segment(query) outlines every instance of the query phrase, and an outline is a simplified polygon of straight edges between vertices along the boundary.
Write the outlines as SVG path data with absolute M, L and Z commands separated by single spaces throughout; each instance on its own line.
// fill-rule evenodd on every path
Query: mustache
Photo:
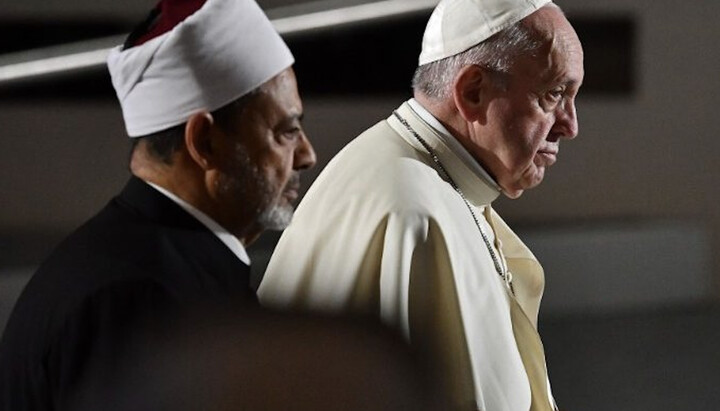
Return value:
M 290 175 L 290 176 L 286 184 L 286 190 L 298 190 L 300 186 L 300 176 L 299 172 L 295 171 Z

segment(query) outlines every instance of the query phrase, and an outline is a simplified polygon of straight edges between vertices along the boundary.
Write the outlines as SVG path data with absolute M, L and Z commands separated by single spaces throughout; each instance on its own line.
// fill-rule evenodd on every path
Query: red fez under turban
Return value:
M 203 6 L 206 0 L 161 0 L 144 23 L 136 29 L 126 47 L 131 47 L 140 45 L 171 30 L 178 24 L 197 11 Z

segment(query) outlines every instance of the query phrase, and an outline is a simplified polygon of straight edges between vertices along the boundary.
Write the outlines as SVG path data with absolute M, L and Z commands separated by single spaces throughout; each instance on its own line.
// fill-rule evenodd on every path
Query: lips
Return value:
M 295 201 L 299 197 L 300 182 L 299 173 L 293 173 L 290 177 L 283 192 L 283 196 L 291 203 Z
M 536 155 L 544 166 L 550 166 L 554 164 L 557 160 L 558 149 L 543 149 L 538 151 Z
M 292 186 L 294 187 L 290 187 L 286 188 L 283 194 L 287 199 L 289 202 L 293 202 L 298 198 L 298 194 L 299 186 Z

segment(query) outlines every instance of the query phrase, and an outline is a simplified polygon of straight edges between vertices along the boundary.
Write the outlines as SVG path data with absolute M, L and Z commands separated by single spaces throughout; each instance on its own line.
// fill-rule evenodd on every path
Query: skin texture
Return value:
M 542 182 L 546 169 L 556 162 L 561 139 L 574 139 L 578 133 L 578 123 L 574 101 L 584 77 L 582 47 L 576 33 L 558 7 L 549 4 L 529 16 L 523 22 L 543 39 L 543 44 L 536 56 L 521 56 L 514 63 L 502 86 L 483 68 L 473 65 L 462 68 L 455 79 L 451 101 L 435 102 L 421 95 L 415 97 L 439 118 L 473 156 L 495 179 L 507 197 L 517 198 L 527 189 L 533 188 Z
M 247 247 L 266 229 L 282 229 L 289 223 L 299 188 L 299 172 L 313 166 L 316 161 L 315 153 L 301 126 L 303 110 L 293 69 L 288 68 L 261 86 L 259 92 L 241 106 L 235 109 L 222 125 L 207 111 L 196 112 L 187 121 L 185 133 L 185 146 L 174 154 L 170 165 L 151 157 L 142 141 L 132 153 L 130 169 L 136 176 L 164 187 L 209 216 L 234 235 Z
M 297 91 L 295 76 L 292 71 L 285 71 L 261 87 L 261 92 L 244 107 L 240 116 L 235 118 L 227 128 L 221 149 L 222 157 L 219 163 L 214 195 L 219 203 L 225 205 L 225 219 L 230 226 L 239 224 L 233 222 L 241 210 L 253 216 L 252 232 L 267 229 L 284 229 L 290 222 L 293 210 L 293 202 L 297 199 L 299 187 L 299 171 L 313 166 L 316 160 L 315 153 L 302 128 L 303 107 Z

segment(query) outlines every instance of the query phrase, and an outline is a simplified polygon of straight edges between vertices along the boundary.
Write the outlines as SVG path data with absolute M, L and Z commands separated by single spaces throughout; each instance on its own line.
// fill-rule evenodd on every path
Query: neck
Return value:
M 486 153 L 484 153 L 480 145 L 473 134 L 474 130 L 471 123 L 464 118 L 456 107 L 451 99 L 442 100 L 440 101 L 428 97 L 420 93 L 415 93 L 414 99 L 419 103 L 442 124 L 451 135 L 470 155 L 481 167 L 486 177 L 489 178 L 493 185 L 497 185 L 497 180 L 484 160 Z
M 168 191 L 196 209 L 200 211 L 219 223 L 215 209 L 204 185 L 204 178 L 201 172 L 184 158 L 183 154 L 179 152 L 174 154 L 170 165 L 152 156 L 141 143 L 133 151 L 130 164 L 130 171 L 137 177 L 145 181 L 156 185 Z
M 141 143 L 135 149 L 132 154 L 130 168 L 132 174 L 141 179 L 161 187 L 170 192 L 209 217 L 224 228 L 239 240 L 246 247 L 253 243 L 259 236 L 263 230 L 256 221 L 256 216 L 245 210 L 228 206 L 227 199 L 223 198 L 217 191 L 217 174 L 211 170 L 204 170 L 197 165 L 187 153 L 181 150 L 173 155 L 171 164 L 167 164 L 153 157 Z
M 247 247 L 256 241 L 259 237 L 262 232 L 261 227 L 256 229 L 249 229 L 244 231 L 246 232 L 241 235 L 235 235 L 240 240 L 244 247 Z
M 469 137 L 468 123 L 464 121 L 453 104 L 445 100 L 436 100 L 416 91 L 414 95 L 415 100 L 419 103 L 441 123 L 452 135 L 456 139 L 467 149 L 466 141 Z

